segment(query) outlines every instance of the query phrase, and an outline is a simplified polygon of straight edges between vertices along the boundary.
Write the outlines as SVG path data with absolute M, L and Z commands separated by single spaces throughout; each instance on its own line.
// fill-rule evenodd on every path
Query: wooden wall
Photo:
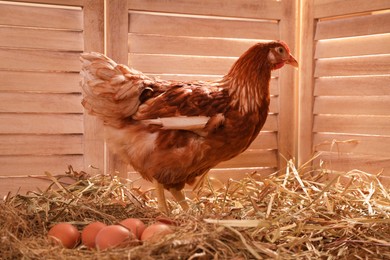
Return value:
M 302 66 L 300 82 L 301 86 L 300 105 L 300 122 L 301 130 L 299 138 L 300 148 L 299 157 L 302 163 L 311 158 L 315 152 L 320 154 L 315 163 L 323 163 L 323 167 L 334 170 L 345 171 L 357 169 L 376 174 L 382 172 L 390 178 L 390 1 L 349 1 L 315 0 L 305 2 L 303 9 L 304 21 L 302 25 L 301 62 Z
M 232 0 L 227 2 L 220 0 L 47 0 L 0 1 L 0 196 L 11 190 L 15 192 L 20 187 L 25 191 L 44 185 L 45 170 L 54 174 L 63 174 L 69 163 L 77 170 L 88 169 L 90 165 L 100 169 L 94 172 L 110 172 L 134 179 L 139 177 L 105 149 L 101 122 L 83 113 L 80 103 L 82 95 L 79 85 L 79 54 L 84 51 L 96 51 L 104 53 L 121 63 L 128 64 L 150 75 L 174 80 L 212 80 L 221 77 L 242 52 L 259 40 L 281 39 L 287 42 L 295 55 L 299 55 L 299 72 L 287 66 L 273 74 L 271 85 L 272 100 L 270 114 L 263 131 L 247 152 L 232 160 L 219 165 L 212 173 L 221 179 L 238 178 L 243 174 L 255 170 L 262 174 L 269 174 L 285 164 L 283 157 L 297 159 L 301 165 L 321 151 L 315 165 L 323 162 L 325 167 L 337 170 L 349 170 L 356 168 L 374 173 L 382 171 L 390 176 L 390 112 L 389 108 L 390 94 L 390 48 L 390 3 L 385 0 L 345 0 L 281 0 Z
M 22 191 L 33 190 L 38 186 L 45 186 L 45 171 L 55 175 L 64 174 L 68 165 L 80 170 L 91 163 L 98 167 L 103 155 L 103 148 L 103 141 L 94 135 L 95 122 L 83 113 L 83 109 L 81 105 L 82 93 L 79 85 L 80 53 L 86 50 L 104 51 L 103 27 L 99 28 L 97 22 L 104 13 L 98 14 L 97 1 L 25 1 L 33 3 L 18 3 L 18 1 L 0 2 L 0 194 L 3 195 L 10 191 L 16 192 L 20 187 Z M 32 2 L 46 2 L 41 5 Z M 101 5 L 103 12 L 103 1 L 100 1 Z

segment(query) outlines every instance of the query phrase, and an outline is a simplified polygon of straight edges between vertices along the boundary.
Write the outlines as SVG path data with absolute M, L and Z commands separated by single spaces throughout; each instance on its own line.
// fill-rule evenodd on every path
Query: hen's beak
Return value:
M 289 58 L 286 62 L 286 64 L 288 64 L 292 66 L 297 68 L 299 66 L 297 60 L 290 54 Z

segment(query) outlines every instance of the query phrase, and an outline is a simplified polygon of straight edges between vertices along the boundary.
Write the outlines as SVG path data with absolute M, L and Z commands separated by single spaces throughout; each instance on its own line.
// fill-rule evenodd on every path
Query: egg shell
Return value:
M 89 248 L 95 248 L 96 246 L 95 240 L 98 233 L 101 229 L 107 226 L 107 225 L 101 222 L 97 221 L 98 222 L 93 222 L 87 225 L 83 230 L 81 234 L 81 239 L 83 244 Z
M 96 246 L 99 250 L 103 250 L 111 248 L 113 248 L 121 246 L 126 246 L 128 242 L 129 242 L 135 239 L 135 235 L 130 231 L 126 228 L 120 225 L 111 225 L 103 228 L 99 231 L 97 235 L 95 240 Z
M 140 219 L 134 218 L 129 218 L 120 222 L 119 224 L 130 230 L 132 233 L 136 235 L 137 239 L 141 239 L 141 236 L 143 232 L 146 228 L 146 226 Z
M 58 223 L 51 228 L 48 233 L 48 237 L 55 241 L 59 242 L 65 247 L 70 249 L 75 247 L 78 243 L 80 239 L 80 233 L 76 227 L 71 224 L 67 223 Z
M 168 225 L 161 223 L 156 223 L 147 227 L 144 231 L 141 237 L 141 240 L 144 241 L 155 242 L 167 235 L 173 233 L 173 231 Z

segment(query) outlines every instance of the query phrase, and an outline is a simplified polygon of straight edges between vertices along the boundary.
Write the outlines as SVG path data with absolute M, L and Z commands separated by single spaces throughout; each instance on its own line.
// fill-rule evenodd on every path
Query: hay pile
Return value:
M 50 244 L 46 237 L 46 233 L 51 226 L 59 222 L 69 222 L 76 225 L 80 230 L 91 221 L 100 221 L 111 224 L 129 217 L 139 218 L 148 224 L 155 222 L 156 218 L 162 215 L 154 207 L 156 203 L 151 194 L 121 183 L 117 178 L 100 175 L 90 177 L 85 174 L 71 171 L 67 174 L 75 179 L 74 184 L 66 185 L 61 183 L 61 178 L 52 178 L 53 183 L 47 190 L 9 197 L 0 203 L 0 250 L 2 259 L 274 259 L 390 259 L 390 201 L 389 190 L 384 187 L 376 177 L 363 172 L 353 171 L 339 175 L 323 170 L 296 169 L 292 162 L 288 162 L 286 169 L 263 180 L 258 180 L 256 173 L 249 174 L 240 181 L 230 181 L 223 187 L 215 188 L 206 181 L 204 186 L 194 193 L 194 197 L 190 202 L 192 209 L 190 213 L 180 213 L 179 206 L 173 201 L 168 202 L 174 214 L 169 217 L 176 224 L 173 228 L 175 232 L 157 243 L 145 243 L 131 248 L 113 249 L 106 251 L 89 250 L 82 246 L 72 249 L 66 249 Z

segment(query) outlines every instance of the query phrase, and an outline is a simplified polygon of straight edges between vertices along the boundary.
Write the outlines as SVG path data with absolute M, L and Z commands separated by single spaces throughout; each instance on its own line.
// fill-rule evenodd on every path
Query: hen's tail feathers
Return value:
M 82 65 L 81 73 L 82 79 L 81 83 L 84 93 L 84 97 L 82 104 L 87 111 L 91 114 L 99 117 L 107 124 L 116 127 L 121 127 L 126 119 L 136 112 L 140 103 L 139 97 L 145 88 L 154 82 L 150 78 L 138 71 L 116 63 L 104 55 L 99 53 L 83 53 L 80 58 Z

